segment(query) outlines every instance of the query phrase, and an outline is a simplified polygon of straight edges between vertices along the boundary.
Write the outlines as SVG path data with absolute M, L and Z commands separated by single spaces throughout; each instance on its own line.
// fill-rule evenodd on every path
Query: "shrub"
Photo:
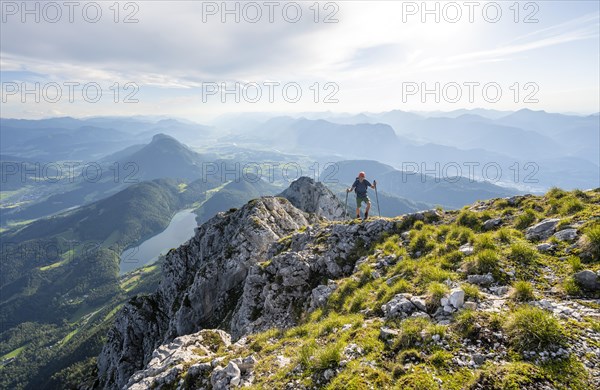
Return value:
M 525 209 L 523 213 L 518 216 L 517 217 L 515 221 L 515 227 L 519 229 L 523 229 L 528 227 L 531 225 L 535 222 L 537 218 L 536 214 L 532 209 L 528 208 L 529 209 Z
M 526 305 L 524 305 L 514 311 L 508 319 L 505 325 L 505 330 L 511 343 L 516 349 L 521 350 L 542 349 L 552 345 L 557 346 L 564 345 L 566 340 L 564 330 L 556 318 L 549 313 L 539 308 Z
M 535 299 L 533 287 L 531 283 L 526 281 L 516 281 L 513 285 L 514 290 L 511 297 L 516 301 L 521 302 L 525 302 L 530 301 Z
M 476 266 L 478 272 L 484 274 L 490 272 L 494 272 L 498 269 L 499 263 L 499 258 L 495 251 L 491 250 L 484 250 L 477 254 Z
M 536 251 L 525 244 L 520 243 L 516 243 L 511 245 L 510 254 L 510 258 L 522 264 L 530 264 L 536 259 L 537 255 Z

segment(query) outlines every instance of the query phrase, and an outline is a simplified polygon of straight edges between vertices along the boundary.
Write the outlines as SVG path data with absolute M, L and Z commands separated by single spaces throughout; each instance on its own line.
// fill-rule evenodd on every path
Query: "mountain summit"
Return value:
M 153 136 L 151 142 L 128 156 L 124 157 L 119 161 L 121 168 L 125 174 L 131 174 L 131 177 L 140 180 L 145 180 L 168 177 L 189 179 L 191 180 L 200 178 L 201 174 L 202 162 L 205 160 L 203 156 L 195 152 L 169 135 L 160 133 Z

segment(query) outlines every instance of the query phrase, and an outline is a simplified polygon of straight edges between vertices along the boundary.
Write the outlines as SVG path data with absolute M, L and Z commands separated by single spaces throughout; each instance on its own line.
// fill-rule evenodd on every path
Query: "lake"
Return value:
M 195 234 L 194 230 L 197 226 L 193 209 L 186 209 L 175 214 L 166 229 L 160 233 L 148 239 L 136 247 L 129 248 L 122 253 L 120 264 L 120 275 L 152 263 L 158 259 L 159 255 L 165 254 L 172 248 L 176 248 L 191 238 Z

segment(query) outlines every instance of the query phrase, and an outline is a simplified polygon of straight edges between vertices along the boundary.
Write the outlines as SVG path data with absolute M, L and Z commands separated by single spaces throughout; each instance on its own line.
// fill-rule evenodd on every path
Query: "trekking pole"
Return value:
M 347 207 L 348 195 L 348 191 L 346 190 L 345 204 L 344 213 L 344 221 L 346 220 L 347 214 Z
M 379 202 L 378 197 L 377 187 L 375 184 L 375 191 L 377 204 L 378 214 L 381 219 L 381 217 Z M 376 182 L 375 179 L 374 181 Z

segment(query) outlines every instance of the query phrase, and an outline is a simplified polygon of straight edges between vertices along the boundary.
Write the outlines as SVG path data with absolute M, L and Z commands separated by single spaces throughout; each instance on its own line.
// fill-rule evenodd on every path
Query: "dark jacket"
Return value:
M 365 179 L 361 182 L 357 177 L 352 187 L 355 191 L 357 196 L 363 198 L 367 196 L 367 189 L 373 185 L 369 182 L 369 181 Z

